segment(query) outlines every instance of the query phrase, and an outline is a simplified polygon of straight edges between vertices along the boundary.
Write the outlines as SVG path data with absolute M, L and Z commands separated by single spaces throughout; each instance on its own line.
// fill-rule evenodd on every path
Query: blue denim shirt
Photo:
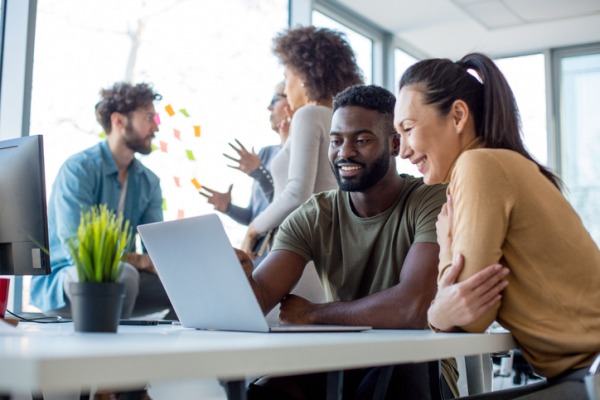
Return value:
M 31 286 L 31 303 L 43 311 L 60 308 L 66 305 L 63 288 L 64 268 L 73 265 L 66 243 L 69 238 L 75 235 L 80 219 L 80 211 L 94 205 L 107 204 L 109 209 L 118 210 L 122 186 L 118 179 L 118 170 L 107 142 L 103 141 L 97 145 L 71 156 L 61 167 L 52 188 L 48 206 L 48 220 L 51 268 L 52 274 L 32 277 Z M 124 210 L 124 218 L 130 221 L 130 225 L 134 230 L 139 225 L 163 220 L 162 205 L 162 195 L 159 178 L 135 158 L 129 166 L 126 198 Z

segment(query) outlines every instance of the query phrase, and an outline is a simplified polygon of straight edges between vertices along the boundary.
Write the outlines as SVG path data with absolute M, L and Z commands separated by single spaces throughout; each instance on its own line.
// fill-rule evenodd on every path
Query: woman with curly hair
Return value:
M 336 188 L 337 184 L 328 161 L 329 134 L 333 112 L 332 101 L 334 95 L 348 87 L 363 82 L 362 74 L 356 63 L 353 51 L 341 33 L 327 29 L 310 26 L 289 29 L 275 36 L 273 51 L 284 67 L 285 90 L 293 115 L 289 133 L 289 139 L 273 160 L 271 167 L 274 183 L 274 200 L 249 226 L 242 248 L 255 259 L 256 255 L 253 249 L 259 236 L 277 228 L 290 213 L 315 193 Z

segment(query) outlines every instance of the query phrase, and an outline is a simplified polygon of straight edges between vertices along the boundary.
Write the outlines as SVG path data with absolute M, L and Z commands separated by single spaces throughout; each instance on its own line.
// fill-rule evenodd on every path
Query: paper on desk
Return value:
M 0 320 L 0 335 L 18 335 L 22 334 L 22 331 L 17 329 L 16 327 L 8 323 L 1 319 Z

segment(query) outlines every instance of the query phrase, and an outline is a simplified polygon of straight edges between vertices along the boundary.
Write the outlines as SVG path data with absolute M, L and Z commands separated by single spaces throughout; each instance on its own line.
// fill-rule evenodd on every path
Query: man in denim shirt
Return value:
M 71 313 L 68 286 L 70 282 L 78 280 L 77 273 L 66 243 L 69 238 L 75 235 L 80 219 L 80 212 L 96 205 L 107 204 L 108 208 L 123 215 L 133 229 L 139 225 L 163 220 L 162 207 L 162 194 L 158 177 L 135 158 L 135 153 L 148 154 L 151 150 L 151 142 L 157 129 L 153 101 L 161 99 L 161 95 L 157 93 L 147 84 L 116 83 L 111 87 L 100 91 L 101 99 L 96 106 L 96 118 L 106 133 L 107 140 L 72 156 L 63 164 L 53 185 L 48 207 L 48 217 L 51 265 L 51 275 L 33 277 L 31 284 L 31 302 L 47 315 L 69 317 Z M 136 253 L 132 242 L 126 255 L 119 281 L 126 284 L 126 291 L 121 318 L 138 316 L 169 309 L 168 318 L 175 318 L 170 302 L 148 255 Z

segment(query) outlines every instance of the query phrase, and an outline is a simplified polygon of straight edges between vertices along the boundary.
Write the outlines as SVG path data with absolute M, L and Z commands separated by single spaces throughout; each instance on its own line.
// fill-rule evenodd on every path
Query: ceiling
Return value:
M 407 50 L 411 51 L 420 57 L 446 57 L 456 60 L 471 51 L 482 52 L 494 57 L 532 53 L 545 49 L 600 42 L 600 0 L 396 0 L 332 0 L 390 32 L 394 33 Z

